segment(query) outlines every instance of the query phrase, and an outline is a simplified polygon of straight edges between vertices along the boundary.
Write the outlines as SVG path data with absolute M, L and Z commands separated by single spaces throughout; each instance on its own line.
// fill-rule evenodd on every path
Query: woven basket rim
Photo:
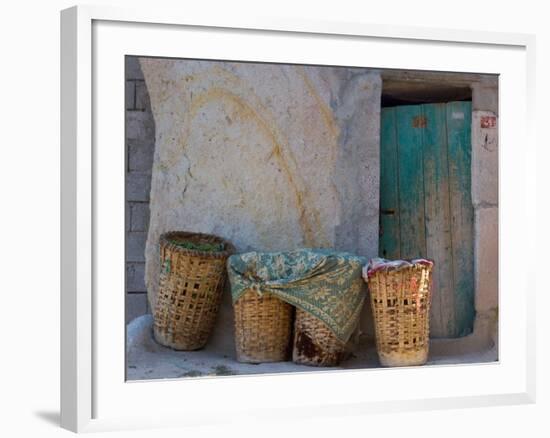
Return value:
M 184 231 L 171 231 L 162 233 L 159 240 L 160 244 L 171 251 L 177 252 L 184 255 L 195 256 L 199 256 L 203 258 L 220 259 L 226 258 L 235 252 L 235 248 L 230 241 L 219 236 L 212 234 Z M 184 248 L 170 242 L 170 238 L 174 237 L 184 238 L 195 237 L 204 237 L 213 239 L 217 243 L 223 243 L 225 249 L 222 251 L 203 251 Z
M 406 262 L 401 265 L 395 265 L 383 264 L 374 268 L 371 267 L 372 260 L 362 268 L 362 277 L 366 280 L 378 274 L 383 275 L 390 274 L 397 271 L 420 269 L 432 270 L 435 265 L 435 260 L 428 258 L 424 258 L 420 259 L 404 259 L 388 260 L 388 262 Z

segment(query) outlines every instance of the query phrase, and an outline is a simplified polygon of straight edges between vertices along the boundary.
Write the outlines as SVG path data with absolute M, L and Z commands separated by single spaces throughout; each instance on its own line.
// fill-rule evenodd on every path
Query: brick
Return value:
M 144 79 L 143 73 L 140 66 L 139 62 L 139 58 L 135 56 L 126 56 L 125 60 L 126 72 L 126 79 Z
M 126 81 L 125 86 L 125 92 L 126 110 L 133 110 L 135 106 L 135 82 L 133 81 Z
M 474 249 L 475 255 L 475 305 L 476 311 L 480 312 L 492 309 L 498 307 L 498 208 L 494 207 L 490 208 L 478 208 L 475 212 L 475 245 Z
M 137 317 L 138 317 L 147 313 L 147 298 L 146 294 L 139 293 L 141 294 L 126 294 L 126 317 L 125 319 L 127 324 Z
M 151 174 L 147 173 L 135 172 L 128 172 L 126 175 L 126 201 L 135 201 L 148 202 L 149 200 L 151 184 Z
M 136 81 L 135 84 L 136 101 L 135 108 L 137 110 L 146 111 L 150 111 L 150 103 L 149 96 L 145 81 Z
M 126 203 L 125 206 L 125 231 L 130 231 L 131 217 L 131 212 L 130 205 L 127 201 Z
M 132 232 L 127 232 L 126 239 L 126 262 L 145 262 L 145 244 L 147 236 L 147 232 L 134 232 L 130 231 Z
M 126 139 L 129 140 L 154 141 L 155 137 L 155 126 L 153 117 L 151 113 L 147 111 L 126 111 Z
M 127 140 L 128 154 L 128 169 L 131 171 L 140 171 L 151 172 L 153 164 L 154 154 L 154 141 L 131 140 Z
M 126 292 L 146 292 L 147 290 L 144 277 L 145 273 L 145 263 L 126 263 Z
M 149 203 L 130 203 L 130 231 L 147 231 L 148 229 L 150 212 L 149 211 Z
M 498 205 L 498 117 L 496 120 L 496 126 L 492 127 L 483 127 L 482 121 L 496 117 L 495 113 L 488 111 L 473 111 L 472 118 L 472 201 L 475 206 L 494 206 Z

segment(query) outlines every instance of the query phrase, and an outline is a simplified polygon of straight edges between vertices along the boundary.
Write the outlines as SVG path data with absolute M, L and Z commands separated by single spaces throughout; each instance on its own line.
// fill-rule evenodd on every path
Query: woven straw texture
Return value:
M 324 322 L 309 313 L 297 307 L 294 330 L 293 357 L 293 363 L 315 366 L 337 366 L 348 354 L 346 350 L 346 344 L 339 340 Z
M 251 289 L 242 294 L 234 304 L 236 353 L 238 362 L 256 363 L 285 361 L 289 359 L 293 312 L 293 307 L 269 293 L 260 294 L 256 291 Z
M 198 233 L 180 232 L 170 232 L 162 235 L 160 239 L 160 259 L 161 271 L 158 298 L 154 312 L 154 337 L 161 344 L 177 350 L 195 350 L 204 347 L 211 333 L 218 311 L 227 276 L 226 269 L 226 259 L 235 250 L 230 243 L 216 236 Z M 222 244 L 223 250 L 217 251 L 201 251 L 187 249 L 177 245 L 177 242 L 191 242 L 197 244 Z
M 275 252 L 250 252 L 231 256 L 228 261 L 228 271 L 232 296 L 234 303 L 247 290 L 251 289 L 271 294 L 293 306 L 301 308 L 323 321 L 342 342 L 347 342 L 356 326 L 366 295 L 366 287 L 361 277 L 361 269 L 367 259 L 348 253 L 335 251 L 328 249 L 298 249 L 293 251 Z
M 422 365 L 427 361 L 429 346 L 429 317 L 431 301 L 431 279 L 432 265 L 417 263 L 410 266 L 395 269 L 379 270 L 369 275 L 368 283 L 374 320 L 377 349 L 380 361 L 383 366 L 405 366 Z

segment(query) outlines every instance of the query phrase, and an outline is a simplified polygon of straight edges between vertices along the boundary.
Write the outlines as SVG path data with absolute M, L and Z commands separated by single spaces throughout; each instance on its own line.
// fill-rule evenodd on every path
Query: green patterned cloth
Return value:
M 340 340 L 347 342 L 356 327 L 367 289 L 361 276 L 362 267 L 368 260 L 348 253 L 317 249 L 302 249 L 294 251 L 269 253 L 252 252 L 230 256 L 227 263 L 233 303 L 247 290 L 251 289 L 260 293 L 270 293 L 294 306 L 298 307 L 324 321 Z

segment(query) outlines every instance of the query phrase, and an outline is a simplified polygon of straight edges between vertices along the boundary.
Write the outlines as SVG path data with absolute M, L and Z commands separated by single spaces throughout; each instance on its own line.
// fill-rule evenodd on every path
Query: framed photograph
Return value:
M 528 206 L 535 203 L 534 147 L 530 126 L 533 115 L 534 36 L 525 35 L 299 20 L 250 19 L 227 20 L 222 17 L 79 6 L 61 11 L 62 93 L 62 426 L 75 432 L 186 425 L 280 416 L 304 417 L 535 402 L 533 269 L 521 260 L 532 251 L 535 228 Z

